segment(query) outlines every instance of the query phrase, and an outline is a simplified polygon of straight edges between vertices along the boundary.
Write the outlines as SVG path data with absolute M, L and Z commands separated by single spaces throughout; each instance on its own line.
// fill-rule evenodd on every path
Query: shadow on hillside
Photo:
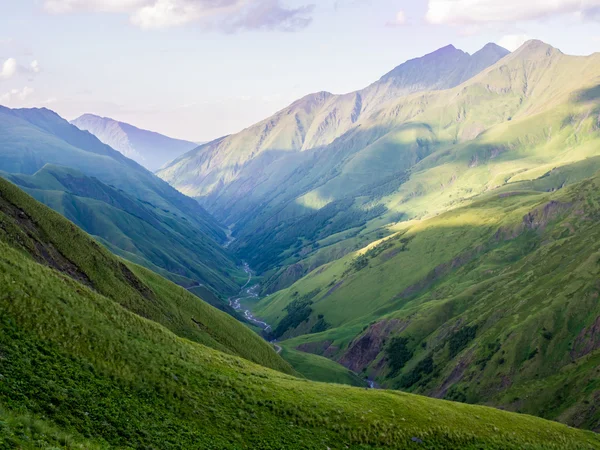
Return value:
M 579 103 L 586 103 L 600 100 L 600 85 L 598 85 L 593 87 L 581 90 L 575 93 L 575 101 Z

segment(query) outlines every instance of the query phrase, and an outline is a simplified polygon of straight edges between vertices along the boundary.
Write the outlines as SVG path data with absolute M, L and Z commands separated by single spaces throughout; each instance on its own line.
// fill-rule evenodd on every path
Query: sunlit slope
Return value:
M 159 172 L 160 176 L 188 195 L 201 198 L 203 203 L 221 218 L 234 221 L 243 205 L 236 205 L 240 200 L 255 201 L 269 198 L 269 189 L 278 185 L 279 181 L 306 170 L 305 165 L 313 162 L 314 154 L 298 154 L 325 147 L 357 127 L 361 120 L 387 101 L 416 92 L 445 89 L 456 86 L 480 72 L 506 55 L 507 51 L 493 44 L 489 44 L 472 56 L 451 46 L 447 46 L 421 58 L 417 58 L 402 64 L 365 89 L 344 95 L 335 95 L 325 92 L 308 95 L 267 119 L 238 133 L 202 146 L 182 156 Z M 289 186 L 280 186 L 279 194 Z M 311 175 L 311 184 L 317 180 Z
M 114 256 L 73 224 L 27 195 L 14 185 L 0 178 L 0 234 L 5 247 L 27 255 L 39 263 L 49 266 L 78 281 L 100 295 L 115 302 L 141 316 L 162 324 L 178 335 L 204 344 L 225 352 L 231 353 L 280 370 L 291 372 L 290 367 L 257 335 L 233 318 L 215 309 L 188 292 L 147 269 L 125 262 Z M 21 281 L 35 284 L 36 278 L 23 271 Z M 6 294 L 5 300 L 10 299 L 10 295 Z M 42 297 L 44 291 L 37 291 Z
M 460 85 L 448 90 L 418 93 L 391 99 L 375 108 L 362 113 L 352 125 L 326 145 L 295 150 L 302 137 L 297 137 L 260 154 L 253 151 L 254 145 L 241 137 L 260 129 L 270 130 L 282 121 L 308 123 L 328 100 L 327 95 L 299 100 L 299 114 L 290 109 L 256 127 L 220 141 L 218 145 L 234 146 L 236 154 L 256 154 L 251 161 L 219 160 L 221 153 L 206 146 L 198 149 L 198 159 L 190 154 L 160 174 L 183 191 L 201 197 L 201 201 L 226 222 L 235 224 L 233 249 L 260 271 L 281 268 L 300 262 L 294 273 L 304 275 L 320 261 L 328 261 L 357 247 L 353 237 L 358 233 L 363 242 L 373 240 L 371 233 L 376 227 L 397 221 L 436 214 L 466 203 L 476 195 L 511 181 L 536 179 L 553 169 L 598 155 L 598 90 L 600 67 L 600 54 L 584 57 L 568 56 L 540 41 L 532 41 Z M 352 239 L 329 254 L 321 249 L 329 237 L 345 231 Z M 201 167 L 225 167 L 236 172 L 222 178 L 200 175 Z M 296 278 L 282 270 L 270 284 L 287 287 Z
M 200 282 L 205 283 L 225 294 L 238 292 L 237 277 L 239 272 L 233 259 L 219 244 L 225 241 L 225 235 L 219 224 L 193 200 L 184 196 L 136 163 L 100 142 L 96 137 L 70 124 L 51 111 L 44 109 L 31 109 L 15 110 L 0 107 L 0 171 L 48 205 L 65 215 L 87 231 L 98 237 L 112 250 L 128 259 L 165 273 L 170 272 L 171 279 L 187 286 Z
M 0 443 L 27 449 L 47 445 L 69 448 L 106 448 L 113 447 L 182 449 L 199 448 L 400 448 L 420 444 L 423 448 L 572 449 L 599 448 L 598 436 L 536 418 L 482 407 L 459 404 L 394 392 L 378 391 L 304 381 L 215 350 L 185 337 L 173 324 L 185 314 L 164 308 L 173 298 L 164 295 L 184 296 L 185 292 L 138 267 L 127 273 L 112 257 L 66 221 L 6 183 L 1 181 L 0 269 L 0 333 L 1 411 Z M 118 303 L 110 298 L 117 288 L 122 295 L 132 291 L 155 297 L 144 302 Z M 166 319 L 165 326 L 134 313 L 160 309 Z M 209 335 L 221 329 L 210 329 L 202 316 L 198 315 L 200 333 Z M 232 319 L 205 306 L 206 310 L 226 322 Z M 231 321 L 231 331 L 241 333 L 246 328 Z M 63 241 L 50 240 L 58 228 Z M 244 337 L 247 347 L 252 332 Z
M 496 405 L 599 430 L 600 418 L 595 407 L 600 394 L 599 374 L 600 350 L 598 287 L 600 238 L 597 222 L 600 212 L 600 174 L 551 194 L 542 191 L 548 186 L 569 177 L 559 171 L 533 182 L 514 183 L 479 197 L 475 203 L 427 220 L 397 224 L 393 235 L 311 273 L 287 289 L 263 299 L 253 311 L 273 324 L 274 338 L 298 337 L 285 345 L 335 359 L 358 373 L 365 372 L 387 386 L 456 400 Z M 578 164 L 571 171 L 585 171 Z
M 387 223 L 430 216 L 466 204 L 476 195 L 511 182 L 536 179 L 551 171 L 598 156 L 600 100 L 597 87 L 600 82 L 600 56 L 578 57 L 568 56 L 540 42 L 532 41 L 467 82 L 451 90 L 412 95 L 392 102 L 361 120 L 359 127 L 326 148 L 310 169 L 281 181 L 279 188 L 273 188 L 274 203 L 236 222 L 239 232 L 235 247 L 239 254 L 263 270 L 300 262 L 301 266 L 295 273 L 305 274 L 321 261 L 327 261 L 377 238 L 374 229 Z M 344 232 L 336 239 L 348 241 L 338 245 L 336 250 L 324 249 L 331 243 L 330 236 Z M 571 171 L 570 182 L 589 176 L 589 171 Z M 317 174 L 320 185 L 314 190 L 302 185 Z M 303 196 L 291 200 L 290 191 L 295 182 Z M 328 175 L 331 164 L 337 165 L 333 175 Z M 277 279 L 270 283 L 286 286 Z M 562 183 L 547 187 L 560 188 Z

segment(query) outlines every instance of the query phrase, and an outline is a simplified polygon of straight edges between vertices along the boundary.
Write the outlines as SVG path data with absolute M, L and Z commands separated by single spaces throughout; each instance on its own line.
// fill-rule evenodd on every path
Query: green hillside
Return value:
M 73 126 L 51 111 L 43 109 L 14 110 L 0 107 L 0 174 L 27 190 L 33 196 L 59 212 L 96 237 L 114 252 L 132 261 L 159 272 L 180 284 L 190 286 L 200 283 L 207 284 L 225 295 L 237 293 L 239 276 L 243 277 L 243 272 L 236 267 L 236 260 L 218 244 L 225 242 L 225 235 L 220 225 L 193 200 L 184 196 L 145 169 L 99 141 L 92 135 Z
M 474 203 L 427 220 L 397 224 L 393 235 L 313 272 L 289 288 L 262 300 L 253 311 L 274 325 L 274 338 L 304 335 L 283 343 L 288 347 L 327 356 L 360 373 L 367 373 L 386 386 L 467 402 L 491 404 L 559 420 L 579 426 L 600 430 L 600 416 L 595 406 L 600 394 L 600 349 L 598 287 L 600 240 L 596 221 L 600 214 L 600 175 L 550 194 L 543 191 L 553 174 L 532 183 L 513 183 L 494 193 L 485 194 Z
M 177 286 L 145 268 L 123 261 L 111 254 L 73 224 L 33 199 L 5 180 L 0 179 L 0 232 L 7 251 L 10 246 L 12 254 L 25 254 L 38 263 L 54 268 L 100 295 L 141 316 L 161 324 L 177 335 L 228 353 L 238 355 L 266 366 L 290 373 L 291 369 L 260 337 L 231 317 L 215 309 L 182 288 Z M 37 277 L 24 272 L 22 277 L 35 286 Z M 6 261 L 7 265 L 12 261 L 7 252 Z M 6 292 L 4 300 L 10 299 L 10 295 Z
M 335 101 L 326 94 L 305 97 L 278 114 L 238 134 L 196 150 L 164 170 L 160 175 L 193 196 L 234 229 L 233 250 L 264 277 L 263 299 L 252 307 L 253 314 L 272 325 L 271 338 L 283 341 L 284 349 L 325 356 L 387 387 L 471 403 L 485 404 L 521 411 L 591 429 L 600 430 L 598 368 L 599 349 L 595 223 L 600 159 L 600 53 L 587 56 L 569 56 L 541 41 L 531 41 L 451 89 L 392 95 L 376 107 L 360 109 L 355 121 L 336 121 L 349 110 L 341 98 L 326 122 L 316 120 Z M 292 352 L 291 362 L 309 376 L 320 380 L 340 369 Z M 314 123 L 323 125 L 323 140 L 314 145 L 294 127 L 308 130 Z M 226 176 L 227 184 L 215 174 L 219 167 L 238 172 Z
M 216 148 L 203 146 L 159 174 L 183 191 L 198 197 L 217 217 L 234 226 L 235 241 L 231 248 L 255 269 L 272 277 L 267 283 L 270 293 L 288 285 L 319 266 L 378 239 L 381 226 L 409 219 L 427 217 L 467 203 L 476 195 L 509 182 L 535 179 L 552 170 L 598 155 L 597 90 L 600 62 L 599 54 L 583 57 L 567 55 L 539 41 L 531 41 L 463 83 L 450 89 L 393 96 L 376 108 L 365 109 L 353 123 L 340 124 L 340 134 L 321 145 L 297 147 L 293 142 L 305 142 L 299 137 L 279 145 L 270 138 L 287 136 L 299 120 L 306 130 L 314 114 L 331 101 L 327 96 L 299 100 L 290 109 L 240 133 L 218 142 Z M 213 174 L 221 165 L 228 170 L 239 167 L 239 173 L 225 177 L 231 182 L 222 186 Z M 259 152 L 254 143 L 256 139 L 270 149 Z M 246 156 L 250 161 L 235 161 L 231 155 Z M 263 131 L 272 137 L 259 139 L 254 135 Z M 572 182 L 584 178 L 573 172 Z M 346 110 L 339 104 L 337 114 Z
M 525 415 L 518 415 L 490 408 L 447 402 L 398 392 L 380 391 L 309 382 L 255 364 L 236 355 L 263 355 L 260 362 L 285 370 L 285 366 L 270 346 L 240 324 L 157 275 L 139 267 L 121 262 L 68 222 L 6 182 L 0 180 L 0 405 L 0 445 L 4 448 L 291 448 L 402 448 L 418 445 L 424 448 L 585 449 L 600 447 L 597 435 Z

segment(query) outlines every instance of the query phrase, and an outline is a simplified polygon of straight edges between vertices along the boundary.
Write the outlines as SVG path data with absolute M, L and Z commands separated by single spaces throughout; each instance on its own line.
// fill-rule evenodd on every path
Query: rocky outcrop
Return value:
M 583 329 L 576 338 L 571 351 L 570 354 L 573 359 L 577 359 L 590 353 L 595 350 L 600 349 L 600 317 L 599 315 L 590 326 Z
M 388 337 L 393 333 L 397 333 L 402 331 L 407 327 L 409 322 L 396 319 L 390 319 L 377 322 L 369 326 L 366 331 L 353 340 L 346 351 L 340 359 L 339 362 L 346 367 L 356 372 L 360 372 L 374 361 L 383 350 Z

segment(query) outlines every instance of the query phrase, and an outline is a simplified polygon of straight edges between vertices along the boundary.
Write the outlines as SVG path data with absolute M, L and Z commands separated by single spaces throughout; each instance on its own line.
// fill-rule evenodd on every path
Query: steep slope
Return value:
M 13 110 L 0 108 L 0 169 L 15 182 L 26 188 L 39 199 L 61 212 L 107 244 L 113 251 L 136 262 L 171 273 L 170 278 L 186 286 L 205 283 L 224 294 L 238 292 L 236 277 L 239 271 L 232 258 L 219 244 L 225 241 L 225 235 L 219 224 L 201 207 L 137 164 L 101 142 L 89 133 L 81 131 L 52 112 L 44 109 Z M 63 170 L 56 166 L 67 167 L 72 170 Z
M 88 131 L 101 141 L 151 171 L 155 171 L 184 153 L 195 148 L 198 144 L 188 141 L 171 138 L 158 133 L 138 128 L 129 124 L 91 114 L 85 114 L 70 122 L 82 130 Z
M 442 89 L 455 86 L 497 61 L 509 52 L 490 44 L 472 56 L 451 46 L 446 47 L 426 56 L 404 63 L 364 90 L 344 95 L 335 95 L 325 92 L 308 95 L 271 117 L 237 134 L 204 145 L 178 158 L 159 172 L 160 176 L 188 195 L 200 198 L 207 207 L 221 218 L 233 222 L 237 221 L 228 209 L 252 190 L 250 201 L 256 200 L 283 178 L 277 171 L 283 169 L 285 175 L 303 170 L 303 164 L 314 162 L 315 154 L 303 155 L 298 153 L 327 146 L 353 128 L 362 117 L 390 99 L 420 91 Z
M 86 288 L 105 298 L 115 302 L 140 316 L 161 324 L 179 336 L 211 347 L 227 353 L 237 355 L 266 366 L 289 373 L 291 369 L 264 340 L 233 318 L 215 309 L 188 292 L 148 270 L 130 263 L 126 263 L 113 255 L 66 219 L 28 196 L 16 186 L 0 178 L 0 239 L 6 248 L 28 256 L 31 260 L 55 270 L 49 277 L 64 281 L 67 277 L 75 281 L 78 286 L 73 293 Z M 36 278 L 24 272 L 20 281 L 35 284 Z M 40 288 L 36 291 L 40 300 L 45 298 L 44 290 Z M 3 300 L 9 301 L 12 297 L 5 290 Z M 11 260 L 6 256 L 5 263 L 9 264 Z
M 279 269 L 270 284 L 283 287 L 319 265 L 365 245 L 378 237 L 377 228 L 388 223 L 435 214 L 468 202 L 473 196 L 511 181 L 534 179 L 552 169 L 596 155 L 598 97 L 596 93 L 600 71 L 600 54 L 583 57 L 568 56 L 540 41 L 532 41 L 463 84 L 448 90 L 414 94 L 396 99 L 361 117 L 352 129 L 325 147 L 292 153 L 262 169 L 251 162 L 246 174 L 219 189 L 211 208 L 225 220 L 235 224 L 233 249 L 259 271 Z M 293 277 L 288 269 L 298 262 Z M 228 193 L 245 191 L 243 197 Z
M 588 449 L 600 447 L 598 436 L 541 419 L 482 407 L 457 404 L 413 395 L 307 382 L 201 345 L 217 342 L 228 350 L 243 351 L 220 326 L 213 327 L 212 318 L 231 325 L 229 330 L 278 356 L 246 328 L 154 274 L 132 265 L 125 266 L 69 223 L 4 181 L 0 181 L 0 323 L 0 373 L 0 403 L 9 412 L 1 411 L 0 442 L 6 446 L 26 448 L 54 445 L 73 448 L 298 448 L 405 448 L 416 444 L 429 448 L 551 449 L 558 448 Z M 192 330 L 189 323 L 190 302 L 203 308 L 191 316 L 202 324 Z M 182 320 L 183 328 L 177 329 L 178 318 Z
M 288 289 L 263 300 L 254 311 L 274 325 L 274 338 L 308 334 L 286 342 L 286 346 L 331 357 L 357 372 L 369 374 L 387 386 L 465 402 L 490 404 L 600 430 L 600 416 L 596 407 L 600 398 L 600 349 L 598 287 L 600 243 L 596 222 L 600 212 L 600 174 L 549 195 L 545 190 L 581 167 L 572 167 L 563 172 L 557 171 L 532 183 L 512 183 L 494 193 L 485 194 L 471 205 L 427 220 L 397 224 L 395 234 L 310 274 Z

